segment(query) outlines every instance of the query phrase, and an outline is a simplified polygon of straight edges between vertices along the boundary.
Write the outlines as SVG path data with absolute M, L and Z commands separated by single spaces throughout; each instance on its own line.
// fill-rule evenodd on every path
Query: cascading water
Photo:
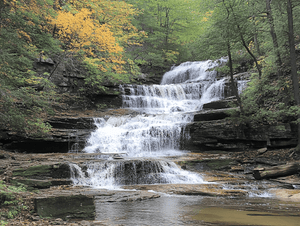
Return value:
M 90 164 L 86 166 L 87 169 L 85 173 L 75 166 L 70 166 L 73 170 L 73 178 L 74 184 L 87 185 L 101 187 L 112 187 L 125 184 L 154 183 L 203 183 L 202 178 L 198 175 L 193 174 L 179 169 L 174 163 L 170 163 L 162 160 L 157 161 L 152 158 L 157 157 L 180 155 L 185 151 L 180 150 L 180 140 L 185 136 L 184 129 L 185 125 L 193 120 L 193 116 L 192 112 L 202 109 L 203 104 L 209 102 L 223 98 L 224 83 L 225 79 L 217 80 L 217 72 L 212 69 L 225 62 L 226 58 L 218 61 L 190 62 L 181 64 L 165 74 L 160 85 L 144 86 L 146 85 L 132 85 L 120 87 L 123 92 L 123 108 L 129 108 L 140 113 L 134 117 L 130 116 L 111 117 L 107 119 L 101 118 L 95 119 L 95 124 L 97 128 L 91 135 L 84 150 L 86 153 L 126 153 L 129 162 L 133 161 L 129 158 L 147 158 L 147 160 L 135 160 L 148 162 L 146 171 L 144 166 L 136 170 L 136 164 L 131 162 L 131 171 L 125 170 L 126 166 L 126 161 L 121 161 L 108 160 L 104 163 Z M 129 180 L 128 175 L 137 175 Z M 135 173 L 138 171 L 143 173 Z
M 200 62 L 186 63 L 182 64 L 165 74 L 162 81 L 162 85 L 155 85 L 149 86 L 141 85 L 121 87 L 125 94 L 125 89 L 129 90 L 129 95 L 123 95 L 123 108 L 129 108 L 141 113 L 135 117 L 126 116 L 116 117 L 111 117 L 107 120 L 103 119 L 95 119 L 97 130 L 93 132 L 87 142 L 85 151 L 89 153 L 103 152 L 120 153 L 126 152 L 129 157 L 144 157 L 174 155 L 179 153 L 180 143 L 180 138 L 183 136 L 184 126 L 193 120 L 193 116 L 191 112 L 201 109 L 204 103 L 205 103 L 223 98 L 224 79 L 216 80 L 217 72 L 209 71 L 221 63 L 216 62 L 206 61 Z M 184 83 L 174 84 L 182 81 L 182 77 L 185 78 Z M 188 73 L 188 76 L 184 75 Z
M 111 189 L 115 189 L 120 185 L 151 184 L 159 184 L 163 183 L 176 184 L 185 184 L 206 183 L 198 174 L 187 172 L 189 171 L 184 171 L 177 167 L 175 163 L 162 160 L 156 161 L 148 159 L 143 159 L 139 160 L 132 160 L 116 161 L 110 160 L 102 162 L 90 163 L 87 164 L 82 168 L 74 164 L 70 164 L 71 172 L 74 184 L 77 185 L 81 185 L 97 187 L 103 187 Z

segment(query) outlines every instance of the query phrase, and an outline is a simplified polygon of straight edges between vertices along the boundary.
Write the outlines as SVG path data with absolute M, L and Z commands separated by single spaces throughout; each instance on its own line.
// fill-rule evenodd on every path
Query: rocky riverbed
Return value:
M 27 192 L 18 193 L 29 208 L 23 211 L 14 219 L 9 221 L 9 225 L 110 225 L 101 220 L 95 221 L 95 203 L 142 202 L 158 198 L 166 194 L 171 195 L 200 196 L 207 197 L 244 198 L 253 195 L 260 195 L 266 192 L 274 199 L 292 202 L 299 206 L 300 200 L 300 180 L 298 172 L 291 175 L 265 180 L 255 180 L 252 173 L 255 167 L 270 167 L 291 162 L 299 163 L 300 156 L 291 149 L 277 149 L 275 150 L 258 150 L 238 152 L 210 151 L 199 153 L 191 153 L 178 157 L 169 157 L 168 160 L 177 163 L 182 169 L 199 173 L 207 183 L 199 185 L 195 184 L 159 184 L 123 186 L 123 190 L 96 189 L 84 187 L 72 186 L 68 164 L 74 162 L 78 163 L 93 160 L 94 156 L 86 154 L 69 153 L 27 154 L 0 150 L 0 179 L 9 184 L 24 183 L 27 188 Z M 72 209 L 78 202 L 83 205 L 83 209 Z M 59 209 L 64 201 L 68 205 L 60 208 L 59 213 L 50 208 Z M 46 206 L 53 217 L 49 217 Z M 6 211 L 3 205 L 0 211 Z M 81 199 L 85 200 L 84 204 Z

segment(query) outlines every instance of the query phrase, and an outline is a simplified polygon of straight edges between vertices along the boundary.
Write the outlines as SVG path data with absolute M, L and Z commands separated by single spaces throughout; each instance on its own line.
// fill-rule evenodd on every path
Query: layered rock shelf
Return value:
M 259 125 L 252 123 L 246 125 L 241 123 L 238 123 L 229 118 L 233 112 L 239 112 L 239 108 L 229 108 L 228 106 L 236 105 L 234 98 L 209 103 L 205 105 L 204 111 L 195 113 L 194 118 L 194 122 L 189 124 L 186 128 L 190 135 L 190 144 L 189 148 L 194 151 L 209 150 L 215 150 L 238 151 L 243 150 L 256 149 L 265 147 L 274 148 L 292 147 L 297 144 L 295 127 L 288 123 L 278 123 L 274 125 Z

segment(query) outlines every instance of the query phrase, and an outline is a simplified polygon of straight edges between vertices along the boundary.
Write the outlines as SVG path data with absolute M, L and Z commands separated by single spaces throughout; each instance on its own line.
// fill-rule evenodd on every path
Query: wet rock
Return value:
M 197 149 L 204 150 L 227 150 L 229 151 L 246 150 L 250 148 L 263 148 L 267 146 L 272 148 L 289 147 L 297 144 L 295 135 L 296 133 L 289 123 L 279 123 L 276 125 L 267 126 L 251 124 L 247 125 L 237 124 L 231 120 L 223 119 L 222 120 L 204 121 L 197 121 L 186 126 L 186 130 L 189 131 L 191 137 L 189 149 L 196 151 Z M 201 119 L 202 115 L 200 114 L 198 119 Z
M 86 221 L 80 221 L 78 225 L 87 225 L 89 222 L 85 220 L 93 220 L 95 217 L 95 205 L 100 205 L 104 202 L 129 202 L 145 200 L 161 197 L 159 196 L 161 195 L 145 191 L 118 191 L 103 189 L 91 189 L 86 187 L 81 188 L 71 187 L 66 186 L 66 187 L 57 188 L 56 190 L 46 190 L 40 193 L 34 198 L 34 202 L 35 210 L 40 217 L 53 217 L 60 218 L 64 220 L 73 219 L 82 219 Z
M 70 185 L 72 184 L 72 180 L 69 179 L 61 180 L 50 179 L 46 180 L 28 179 L 17 179 L 15 178 L 10 180 L 10 183 L 15 184 L 23 184 L 27 186 L 27 190 L 42 189 L 50 188 L 51 186 Z
M 275 197 L 281 200 L 285 201 L 300 202 L 300 190 L 283 189 L 278 189 L 274 190 L 269 191 L 276 196 Z
M 89 219 L 93 220 L 95 217 L 95 208 L 94 201 L 93 197 L 84 195 L 71 195 L 69 196 L 43 197 L 39 197 L 34 199 L 35 210 L 40 217 L 58 217 L 64 219 Z
M 187 170 L 197 171 L 206 170 L 226 170 L 231 168 L 233 164 L 234 166 L 236 163 L 234 160 L 230 159 L 206 159 L 204 160 L 194 160 L 178 162 L 179 165 L 183 165 Z
M 171 108 L 170 111 L 171 112 L 183 112 L 183 109 L 182 108 L 178 106 L 175 106 Z
M 123 191 L 125 192 L 119 191 L 121 192 L 116 192 L 110 195 L 103 195 L 95 196 L 95 201 L 100 203 L 105 202 L 129 202 L 146 200 L 150 199 L 159 198 L 160 196 L 159 194 L 151 193 L 153 192 L 141 191 Z
M 46 178 L 50 178 L 48 177 L 55 178 L 69 178 L 70 176 L 70 168 L 68 164 L 61 163 L 63 164 L 57 163 L 59 164 L 42 165 L 30 166 L 27 168 L 20 168 L 13 170 L 13 171 L 12 175 L 15 177 L 19 176 L 20 177 L 35 179 Z
M 217 197 L 228 197 L 237 196 L 241 197 L 246 196 L 247 192 L 241 189 L 241 190 L 236 189 L 236 190 L 227 189 L 225 190 L 220 187 L 222 185 L 212 184 L 165 184 L 161 185 L 144 185 L 128 186 L 124 186 L 124 188 L 128 189 L 149 190 L 166 193 L 168 194 L 187 195 L 191 195 Z
M 230 97 L 222 100 L 214 101 L 207 103 L 203 105 L 203 110 L 216 109 L 222 109 L 234 107 L 237 107 L 237 99 L 236 101 L 235 97 Z
M 94 129 L 95 127 L 93 118 L 85 118 L 81 117 L 77 118 L 59 118 L 55 117 L 57 118 L 52 118 L 47 121 L 53 128 L 60 129 Z
M 203 111 L 199 112 L 194 115 L 194 122 L 205 121 L 217 120 L 224 119 L 228 117 L 230 117 L 230 112 L 235 111 L 239 111 L 239 108 L 230 108 L 226 109 L 219 109 L 215 110 Z
M 262 148 L 257 150 L 258 155 L 265 154 L 263 153 L 267 152 L 268 149 L 266 148 Z
M 118 161 L 114 160 L 109 160 L 101 162 L 95 161 L 97 162 L 92 161 L 88 163 L 91 174 L 94 170 L 96 171 L 100 170 L 105 171 L 110 167 L 113 166 L 113 170 L 109 171 L 113 174 L 114 179 L 116 180 L 116 184 L 121 185 L 143 184 L 166 183 L 166 179 L 163 174 L 165 171 L 164 166 L 170 166 L 170 163 L 163 161 L 149 160 L 143 159 L 145 160 L 138 160 L 118 159 Z M 79 165 L 82 169 L 86 168 L 86 163 L 84 163 Z M 75 168 L 75 173 L 77 172 Z

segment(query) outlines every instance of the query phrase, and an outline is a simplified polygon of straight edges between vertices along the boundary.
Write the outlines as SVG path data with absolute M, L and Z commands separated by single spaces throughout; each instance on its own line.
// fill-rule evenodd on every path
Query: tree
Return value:
M 168 0 L 159 1 L 157 0 L 126 0 L 139 9 L 142 13 L 137 16 L 134 22 L 136 26 L 139 30 L 144 31 L 147 35 L 142 46 L 129 49 L 135 60 L 142 65 L 149 65 L 153 67 L 159 66 L 160 67 L 165 67 L 169 68 L 172 64 L 181 62 L 186 60 L 190 60 L 192 50 L 187 47 L 197 36 L 201 31 L 201 27 L 199 26 L 199 22 L 202 18 L 202 17 L 197 10 L 200 1 Z
M 108 1 L 104 0 L 100 1 L 93 0 L 87 1 L 70 1 L 65 2 L 61 6 L 57 16 L 52 22 L 54 36 L 58 38 L 62 41 L 62 47 L 64 51 L 63 55 L 82 57 L 84 66 L 88 70 L 88 74 L 85 80 L 87 85 L 93 89 L 86 89 L 87 91 L 100 92 L 104 90 L 103 83 L 112 82 L 112 83 L 129 82 L 131 77 L 138 73 L 137 67 L 132 64 L 132 60 L 124 55 L 124 48 L 133 45 L 138 45 L 145 34 L 137 32 L 137 30 L 131 23 L 131 17 L 137 13 L 131 6 L 121 1 Z M 62 59 L 67 57 L 61 57 Z
M 0 11 L 0 79 L 0 127 L 7 128 L 29 135 L 34 133 L 39 134 L 43 134 L 49 131 L 50 126 L 44 123 L 42 118 L 48 114 L 50 110 L 48 106 L 48 102 L 53 100 L 55 94 L 51 83 L 41 75 L 38 74 L 33 71 L 32 62 L 39 54 L 42 49 L 53 52 L 58 50 L 58 46 L 56 45 L 55 41 L 47 31 L 47 19 L 53 14 L 52 6 L 47 1 L 41 0 L 17 1 L 5 1 L 0 1 L 1 8 Z M 41 89 L 36 89 L 36 87 L 41 87 Z
M 299 78 L 297 72 L 296 57 L 295 46 L 294 33 L 293 12 L 292 0 L 288 0 L 286 1 L 287 7 L 288 27 L 288 32 L 289 44 L 290 54 L 291 74 L 293 87 L 295 103 L 298 108 L 300 107 L 299 85 Z M 298 127 L 298 144 L 296 148 L 296 152 L 300 152 L 300 112 L 298 115 L 297 125 Z
M 271 8 L 271 0 L 266 0 L 266 4 L 267 16 L 269 23 L 270 28 L 270 32 L 272 39 L 274 49 L 276 53 L 277 60 L 276 60 L 278 75 L 280 78 L 282 75 L 281 67 L 282 65 L 281 55 L 279 51 L 279 47 L 277 37 L 277 33 L 276 35 L 274 21 Z

